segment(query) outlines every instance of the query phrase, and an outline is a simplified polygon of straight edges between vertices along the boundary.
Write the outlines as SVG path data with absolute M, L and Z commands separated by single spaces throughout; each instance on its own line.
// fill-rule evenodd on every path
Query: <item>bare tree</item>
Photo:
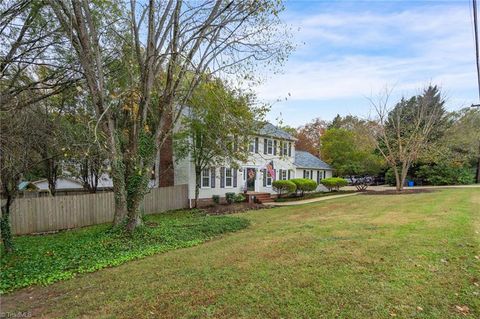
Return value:
M 10 252 L 14 249 L 10 226 L 10 222 L 11 208 L 18 194 L 18 186 L 24 174 L 30 169 L 46 160 L 36 149 L 35 145 L 45 138 L 46 131 L 41 120 L 39 120 L 38 109 L 30 107 L 23 108 L 16 112 L 8 112 L 0 111 L 0 129 L 2 134 L 0 136 L 0 166 L 1 186 L 2 204 L 1 209 L 2 213 L 0 225 L 1 225 L 1 235 L 5 251 Z
M 51 159 L 50 155 L 46 156 L 37 151 L 37 146 L 43 141 L 48 133 L 44 124 L 41 120 L 40 102 L 61 92 L 76 82 L 75 74 L 72 70 L 72 64 L 60 59 L 56 48 L 59 43 L 57 38 L 52 36 L 58 28 L 49 18 L 43 2 L 26 0 L 20 1 L 13 1 L 7 0 L 0 3 L 0 127 L 1 131 L 0 142 L 0 158 L 2 206 L 1 232 L 4 249 L 8 252 L 13 251 L 13 244 L 10 226 L 11 207 L 18 193 L 18 183 L 26 172 L 34 166 Z
M 65 36 L 70 42 L 81 66 L 94 107 L 99 129 L 106 137 L 112 169 L 115 197 L 115 225 L 127 220 L 127 229 L 131 231 L 141 223 L 139 205 L 148 188 L 148 183 L 156 152 L 171 135 L 173 127 L 181 116 L 183 107 L 205 74 L 228 75 L 239 75 L 246 78 L 259 61 L 272 64 L 282 61 L 291 48 L 284 38 L 279 38 L 280 30 L 277 15 L 281 8 L 277 1 L 255 1 L 251 2 L 212 0 L 197 2 L 185 2 L 180 0 L 158 1 L 151 0 L 141 3 L 131 0 L 128 7 L 122 2 L 115 3 L 107 10 L 85 0 L 73 1 L 50 1 L 49 3 L 62 27 Z M 115 72 L 108 65 L 117 60 Z M 99 21 L 98 16 L 105 17 Z M 115 77 L 108 72 L 116 73 Z
M 421 95 L 415 96 L 407 100 L 403 98 L 392 108 L 389 101 L 392 91 L 386 88 L 377 98 L 368 98 L 377 115 L 378 124 L 372 132 L 376 138 L 376 144 L 377 148 L 388 164 L 393 171 L 395 176 L 397 191 L 402 191 L 408 171 L 412 164 L 421 154 L 430 142 L 431 135 L 434 130 L 436 125 L 444 112 L 443 106 L 444 102 L 437 87 L 428 86 Z

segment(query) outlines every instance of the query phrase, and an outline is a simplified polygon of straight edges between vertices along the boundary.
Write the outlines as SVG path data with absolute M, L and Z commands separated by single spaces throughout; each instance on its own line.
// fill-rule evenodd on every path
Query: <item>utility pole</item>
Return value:
M 473 10 L 474 29 L 475 43 L 476 62 L 477 72 L 477 76 L 479 95 L 479 100 L 480 98 L 480 67 L 479 50 L 478 29 L 477 6 L 477 2 L 476 0 L 472 0 Z M 479 145 L 477 162 L 476 177 L 476 184 L 480 183 L 480 142 L 479 140 Z M 480 107 L 480 104 L 472 104 L 472 107 Z

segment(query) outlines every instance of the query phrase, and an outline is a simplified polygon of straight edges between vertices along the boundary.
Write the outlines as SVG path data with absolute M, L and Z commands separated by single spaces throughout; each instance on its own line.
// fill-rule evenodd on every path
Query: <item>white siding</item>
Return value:
M 332 177 L 332 170 L 326 170 L 306 169 L 296 169 L 296 174 L 297 178 L 303 178 L 303 174 L 304 170 L 313 171 L 313 176 L 310 177 L 312 180 L 317 181 L 317 174 L 319 171 L 323 179 L 323 173 L 325 174 L 325 178 L 329 178 Z M 319 183 L 319 184 L 316 191 L 328 191 L 328 189 L 326 187 Z
M 255 182 L 255 192 L 266 192 L 276 194 L 271 186 L 263 186 L 263 170 L 272 160 L 276 171 L 276 179 L 279 179 L 279 170 L 290 170 L 290 178 L 303 178 L 303 169 L 298 169 L 294 166 L 295 152 L 294 141 L 287 141 L 291 143 L 291 155 L 288 154 L 280 156 L 280 139 L 277 139 L 277 148 L 276 155 L 264 154 L 264 137 L 258 136 L 258 153 L 251 153 L 247 162 L 241 164 L 241 166 L 237 171 L 237 187 L 221 187 L 221 179 L 220 166 L 229 168 L 229 164 L 220 165 L 215 168 L 215 187 L 209 187 L 201 188 L 199 192 L 199 198 L 204 199 L 209 199 L 214 195 L 218 195 L 223 198 L 227 192 L 242 193 L 246 187 L 246 181 L 244 181 L 244 168 L 255 168 L 257 172 Z M 183 184 L 187 183 L 189 198 L 194 200 L 195 194 L 195 168 L 189 157 L 178 162 L 175 166 L 175 185 Z M 332 177 L 332 171 L 326 170 L 326 177 Z M 321 184 L 317 190 L 321 191 L 326 190 Z M 313 179 L 316 181 L 316 172 Z

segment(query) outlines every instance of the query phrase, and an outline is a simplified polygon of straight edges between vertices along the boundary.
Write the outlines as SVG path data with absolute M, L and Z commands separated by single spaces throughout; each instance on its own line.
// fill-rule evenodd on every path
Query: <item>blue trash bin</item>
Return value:
M 414 181 L 408 181 L 408 187 L 413 187 L 414 185 Z

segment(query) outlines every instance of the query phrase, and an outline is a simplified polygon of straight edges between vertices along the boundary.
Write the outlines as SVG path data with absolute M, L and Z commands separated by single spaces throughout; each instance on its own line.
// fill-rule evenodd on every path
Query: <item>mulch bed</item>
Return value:
M 235 213 L 244 212 L 252 210 L 265 209 L 270 207 L 262 204 L 242 202 L 243 203 L 223 204 L 219 204 L 204 207 L 200 208 L 210 215 L 222 215 Z
M 405 190 L 399 192 L 395 190 L 386 190 L 382 191 L 368 190 L 361 192 L 361 194 L 366 195 L 402 195 L 409 194 L 426 193 L 430 193 L 435 191 L 437 190 L 427 189 L 403 189 Z

